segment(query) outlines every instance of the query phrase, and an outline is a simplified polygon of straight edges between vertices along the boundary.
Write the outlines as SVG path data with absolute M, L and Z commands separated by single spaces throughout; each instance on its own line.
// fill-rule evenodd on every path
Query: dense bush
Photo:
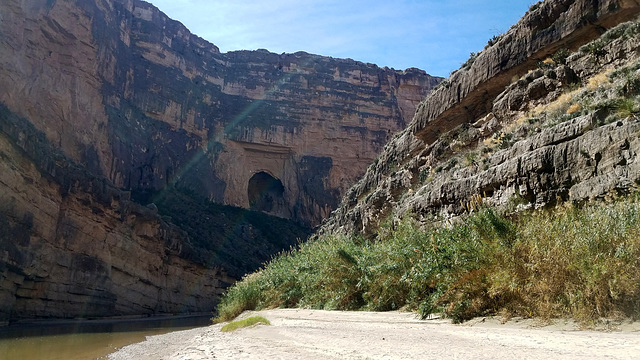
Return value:
M 399 224 L 388 224 L 380 228 L 378 241 L 370 241 L 358 237 L 328 236 L 302 245 L 273 259 L 264 269 L 232 287 L 219 306 L 218 321 L 230 320 L 244 310 L 274 307 L 305 307 L 322 309 L 367 310 L 381 311 L 399 309 L 418 311 L 424 317 L 435 312 L 442 313 L 457 322 L 488 313 L 494 314 L 544 317 L 570 316 L 587 323 L 602 317 L 640 317 L 640 196 L 612 203 L 603 203 L 580 207 L 570 206 L 525 214 L 516 219 L 505 218 L 489 208 L 479 211 L 458 224 L 424 229 L 409 218 Z

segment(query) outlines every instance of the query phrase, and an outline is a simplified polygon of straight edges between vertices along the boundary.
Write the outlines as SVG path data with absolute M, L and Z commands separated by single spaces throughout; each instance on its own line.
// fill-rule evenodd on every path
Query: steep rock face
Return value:
M 156 211 L 130 202 L 128 194 L 113 187 L 104 179 L 93 176 L 82 167 L 76 165 L 50 145 L 42 133 L 10 113 L 3 105 L 0 110 L 0 222 L 0 323 L 23 318 L 49 318 L 96 317 L 166 313 L 211 312 L 222 292 L 235 280 L 218 267 L 205 266 L 191 245 L 185 232 L 162 220 Z
M 609 0 L 603 1 L 573 0 L 556 0 L 543 2 L 527 14 L 515 25 L 490 46 L 469 61 L 467 65 L 451 76 L 443 87 L 429 97 L 418 109 L 415 122 L 411 124 L 413 133 L 428 144 L 436 140 L 439 135 L 463 123 L 470 123 L 491 111 L 493 99 L 511 82 L 514 76 L 521 76 L 531 69 L 536 67 L 536 63 L 555 53 L 560 47 L 572 50 L 597 37 L 606 29 L 637 16 L 639 5 L 636 0 Z
M 132 191 L 134 198 L 145 202 L 170 183 L 190 189 L 215 202 L 251 208 L 249 182 L 255 174 L 264 173 L 281 183 L 283 190 L 272 206 L 258 207 L 263 211 L 314 226 L 337 206 L 341 194 L 356 181 L 393 133 L 405 127 L 413 115 L 418 103 L 439 80 L 418 69 L 397 71 L 351 60 L 342 60 L 302 53 L 277 55 L 264 50 L 221 53 L 215 46 L 193 35 L 179 23 L 171 20 L 150 4 L 136 0 L 84 1 L 67 0 L 23 2 L 11 0 L 0 3 L 0 34 L 0 100 L 16 113 L 28 119 L 68 156 L 97 174 L 105 176 L 118 187 Z
M 356 180 L 393 132 L 405 127 L 419 102 L 439 80 L 418 69 L 397 71 L 373 65 L 301 53 L 276 55 L 265 50 L 221 54 L 215 46 L 195 36 L 148 3 L 135 0 L 45 0 L 25 1 L 9 0 L 0 4 L 0 322 L 26 318 L 59 317 L 91 317 L 212 311 L 222 291 L 236 279 L 307 236 L 309 229 L 259 212 L 265 212 L 309 225 L 316 224 L 337 205 L 339 196 Z M 201 199 L 259 210 L 254 212 L 207 202 Z
M 621 27 L 580 51 L 554 62 L 550 56 L 560 49 L 575 49 L 595 38 L 593 24 L 611 27 L 640 13 L 640 4 L 633 2 L 544 1 L 537 9 L 531 11 L 495 44 L 479 54 L 471 66 L 464 66 L 430 95 L 419 107 L 413 122 L 408 129 L 396 135 L 358 183 L 348 191 L 340 206 L 322 227 L 319 232 L 354 232 L 373 237 L 381 222 L 411 213 L 425 221 L 456 216 L 473 209 L 482 203 L 506 207 L 541 207 L 561 201 L 582 201 L 605 197 L 611 192 L 626 192 L 640 180 L 636 156 L 640 148 L 637 138 L 638 125 L 637 116 L 630 110 L 630 116 L 613 114 L 620 109 L 612 96 L 621 91 L 595 85 L 614 69 L 626 68 L 625 73 L 634 74 L 634 66 L 627 65 L 639 56 L 638 23 Z M 575 87 L 582 88 L 577 94 L 561 95 Z M 544 40 L 534 41 L 536 34 L 544 34 Z M 585 99 L 569 103 L 571 96 Z M 522 55 L 538 54 L 532 59 Z M 598 91 L 597 96 L 584 96 Z

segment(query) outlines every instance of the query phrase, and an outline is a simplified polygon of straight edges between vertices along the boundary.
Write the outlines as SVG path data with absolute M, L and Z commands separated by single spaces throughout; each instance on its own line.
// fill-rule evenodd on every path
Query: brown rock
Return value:
M 234 280 L 218 268 L 207 268 L 184 258 L 183 249 L 187 240 L 183 232 L 165 223 L 151 210 L 130 203 L 122 193 L 113 189 L 112 194 L 101 200 L 96 192 L 72 188 L 65 192 L 53 177 L 41 172 L 32 161 L 21 152 L 4 133 L 0 134 L 0 251 L 0 322 L 28 318 L 49 318 L 100 317 L 165 313 L 206 312 L 213 311 L 222 292 Z
M 80 4 L 70 1 L 27 4 L 14 0 L 0 4 L 2 17 L 11 20 L 0 23 L 0 32 L 7 41 L 0 43 L 0 101 L 12 111 L 28 119 L 68 156 L 123 189 L 131 190 L 134 198 L 145 204 L 169 183 L 190 189 L 215 202 L 250 208 L 248 185 L 254 175 L 263 172 L 282 184 L 284 192 L 276 200 L 280 205 L 270 210 L 264 207 L 256 209 L 316 226 L 337 205 L 340 197 L 361 175 L 392 134 L 405 127 L 414 114 L 416 106 L 439 80 L 418 69 L 399 71 L 350 60 L 336 59 L 303 53 L 277 55 L 264 50 L 220 53 L 217 47 L 192 34 L 181 24 L 172 20 L 148 3 L 136 0 L 87 1 Z
M 454 74 L 420 104 L 413 122 L 408 129 L 396 135 L 357 184 L 349 190 L 341 205 L 323 225 L 319 232 L 356 232 L 373 238 L 381 221 L 411 212 L 425 221 L 459 215 L 469 210 L 468 203 L 476 196 L 481 196 L 486 203 L 506 207 L 510 200 L 521 197 L 523 203 L 538 207 L 554 204 L 559 200 L 582 201 L 601 198 L 609 192 L 626 192 L 640 179 L 635 160 L 638 123 L 635 117 L 602 127 L 595 126 L 607 116 L 606 111 L 598 111 L 546 129 L 523 126 L 509 135 L 517 139 L 502 138 L 502 151 L 486 156 L 482 164 L 455 155 L 458 149 L 472 148 L 493 132 L 500 139 L 499 129 L 526 118 L 526 111 L 556 99 L 569 84 L 587 80 L 607 67 L 618 67 L 638 57 L 638 36 L 620 36 L 618 40 L 602 43 L 605 55 L 598 58 L 579 51 L 551 71 L 537 70 L 537 62 L 556 52 L 561 47 L 575 49 L 600 35 L 600 26 L 611 27 L 640 13 L 638 2 L 545 1 L 534 11 L 530 11 L 495 44 L 478 55 L 473 63 Z M 398 174 L 407 171 L 412 174 L 411 186 L 399 186 L 394 180 Z M 522 75 L 513 82 L 512 75 Z M 458 165 L 462 161 L 469 161 L 463 166 Z

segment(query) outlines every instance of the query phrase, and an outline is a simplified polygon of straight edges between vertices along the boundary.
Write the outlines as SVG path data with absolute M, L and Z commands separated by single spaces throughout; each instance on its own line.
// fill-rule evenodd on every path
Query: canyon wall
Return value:
M 473 57 L 439 86 L 419 105 L 413 122 L 388 143 L 379 158 L 347 193 L 340 206 L 318 232 L 356 233 L 374 238 L 381 224 L 395 221 L 408 214 L 426 223 L 451 219 L 488 204 L 509 211 L 543 207 L 566 201 L 579 203 L 619 195 L 633 190 L 640 181 L 640 169 L 637 162 L 638 143 L 637 87 L 640 26 L 636 19 L 640 11 L 638 1 L 576 1 L 559 0 L 536 3 L 525 16 L 506 33 L 491 41 L 483 51 Z
M 44 318 L 92 318 L 213 312 L 221 295 L 227 287 L 248 272 L 254 271 L 275 254 L 308 237 L 308 230 L 285 219 L 204 201 L 172 188 L 166 189 L 158 199 L 158 205 L 143 206 L 131 200 L 131 192 L 116 188 L 104 177 L 96 176 L 64 154 L 27 120 L 16 115 L 0 104 L 0 300 L 0 324 L 23 319 Z
M 0 34 L 0 101 L 15 113 L 28 119 L 68 156 L 94 173 L 105 177 L 117 187 L 132 191 L 133 198 L 144 203 L 153 201 L 153 196 L 169 184 L 189 189 L 212 201 L 262 211 L 312 226 L 316 225 L 336 207 L 342 194 L 357 180 L 393 134 L 406 126 L 413 116 L 416 106 L 439 80 L 418 69 L 399 71 L 351 60 L 337 59 L 304 53 L 276 54 L 263 50 L 220 53 L 216 46 L 192 34 L 180 23 L 170 19 L 151 4 L 136 0 L 105 0 L 83 1 L 66 0 L 25 2 L 11 0 L 0 3 Z
M 213 311 L 223 290 L 246 273 L 255 270 L 273 255 L 309 237 L 309 228 L 316 225 L 338 205 L 341 194 L 361 175 L 392 134 L 407 126 L 417 105 L 439 80 L 418 69 L 398 71 L 348 59 L 336 59 L 303 53 L 275 54 L 264 50 L 221 53 L 216 46 L 190 33 L 181 23 L 171 20 L 151 4 L 136 0 L 9 0 L 0 2 L 0 323 L 28 318 L 77 318 L 205 312 Z
M 200 251 L 192 246 L 186 232 L 163 220 L 155 210 L 135 204 L 129 198 L 129 194 L 111 186 L 106 179 L 94 176 L 65 156 L 28 122 L 15 116 L 5 106 L 0 106 L 0 224 L 0 323 L 27 318 L 65 318 L 210 312 L 214 310 L 221 293 L 235 280 L 220 267 L 212 266 L 202 259 Z

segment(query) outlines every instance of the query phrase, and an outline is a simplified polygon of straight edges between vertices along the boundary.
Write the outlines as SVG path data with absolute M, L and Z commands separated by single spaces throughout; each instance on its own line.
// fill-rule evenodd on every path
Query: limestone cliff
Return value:
M 212 312 L 225 288 L 248 272 L 255 270 L 274 254 L 295 244 L 309 235 L 306 231 L 286 220 L 237 208 L 196 201 L 191 197 L 173 189 L 167 189 L 158 200 L 159 211 L 155 205 L 142 206 L 130 200 L 130 193 L 116 188 L 105 178 L 96 176 L 64 155 L 25 119 L 19 117 L 0 104 L 0 247 L 0 322 L 29 318 L 65 318 Z
M 278 55 L 265 50 L 224 53 L 144 1 L 134 0 L 7 0 L 0 3 L 0 322 L 26 318 L 59 317 L 93 317 L 212 311 L 223 289 L 244 274 L 253 271 L 274 254 L 308 237 L 309 226 L 317 225 L 337 205 L 341 195 L 359 177 L 392 134 L 406 126 L 419 103 L 439 80 L 418 69 L 398 71 L 360 62 L 301 53 Z
M 439 80 L 418 69 L 398 71 L 369 64 L 302 53 L 278 55 L 265 50 L 222 53 L 213 45 L 192 34 L 181 24 L 170 19 L 152 5 L 138 0 L 105 0 L 81 1 L 65 0 L 24 2 L 10 0 L 0 3 L 0 99 L 10 110 L 27 119 L 70 158 L 123 189 L 131 190 L 134 199 L 146 203 L 170 183 L 193 191 L 215 202 L 254 209 L 314 226 L 337 206 L 341 195 L 355 182 L 393 134 L 405 127 L 413 115 L 417 105 Z
M 511 29 L 488 44 L 484 51 L 474 56 L 421 103 L 410 126 L 396 135 L 358 183 L 348 191 L 340 206 L 322 227 L 320 232 L 354 232 L 373 237 L 382 222 L 396 219 L 410 213 L 424 221 L 447 219 L 475 209 L 482 204 L 499 206 L 511 211 L 554 204 L 558 201 L 587 201 L 629 191 L 640 182 L 640 168 L 637 163 L 638 143 L 638 66 L 640 25 L 636 22 L 625 22 L 638 16 L 640 5 L 637 1 L 580 1 L 555 0 L 538 3 Z
M 42 318 L 95 317 L 165 313 L 205 312 L 213 310 L 219 296 L 234 279 L 219 267 L 207 266 L 185 232 L 161 219 L 155 211 L 131 202 L 128 194 L 113 187 L 106 180 L 94 176 L 67 158 L 48 142 L 42 133 L 0 106 L 0 229 L 0 322 L 25 318 Z

